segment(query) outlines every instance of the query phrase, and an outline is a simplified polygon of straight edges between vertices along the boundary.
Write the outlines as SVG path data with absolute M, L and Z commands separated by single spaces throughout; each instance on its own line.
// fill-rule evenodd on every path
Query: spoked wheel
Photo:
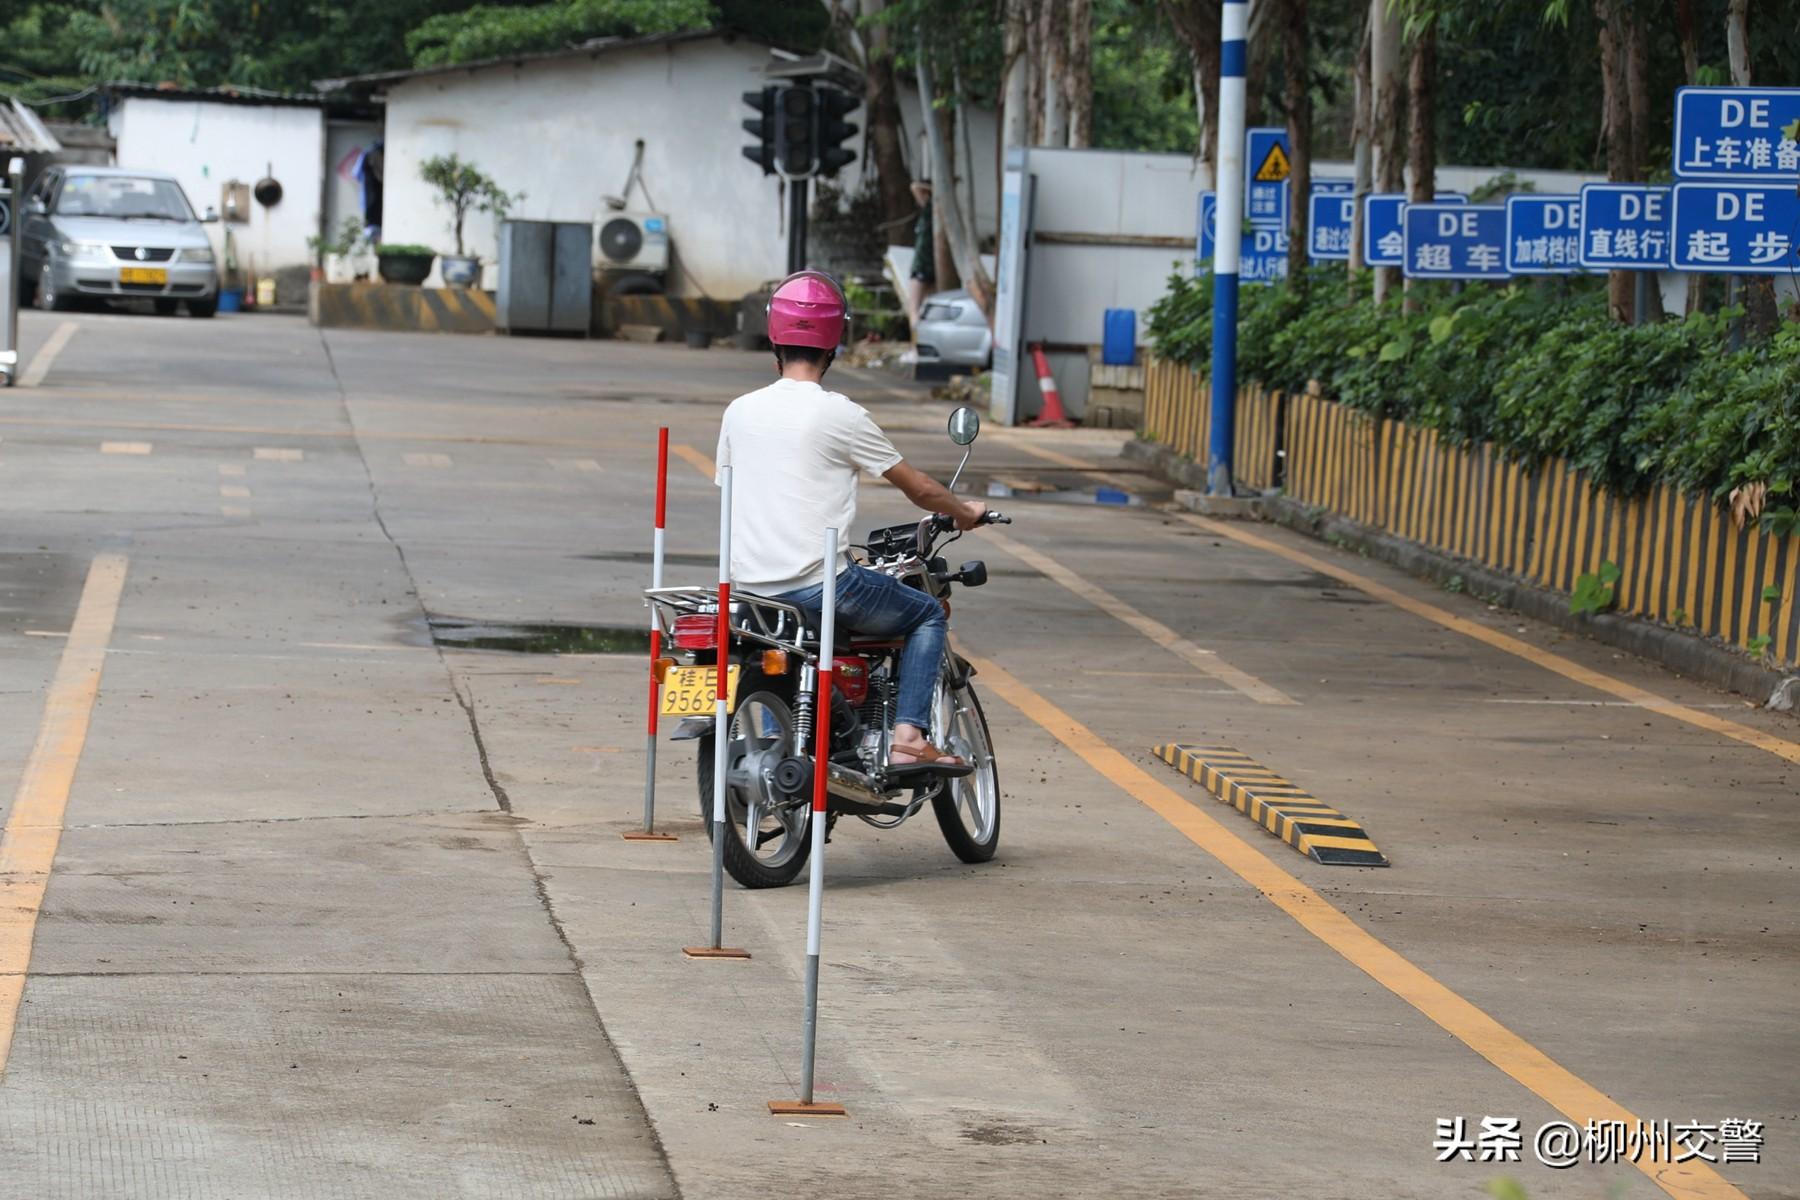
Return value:
M 729 829 L 723 855 L 726 869 L 744 888 L 784 887 L 800 873 L 809 858 L 809 796 L 789 797 L 775 789 L 775 768 L 794 751 L 794 718 L 786 701 L 770 691 L 756 691 L 743 695 L 732 718 L 726 753 L 726 812 Z M 709 838 L 715 835 L 713 820 L 714 741 L 710 733 L 699 739 L 698 781 L 700 806 Z
M 931 803 L 948 845 L 962 861 L 972 863 L 986 862 L 994 857 L 999 843 L 1001 801 L 995 757 L 985 716 L 971 682 L 955 689 L 945 682 L 938 687 L 934 716 L 934 730 L 941 750 L 959 756 L 976 767 L 970 775 L 949 779 Z

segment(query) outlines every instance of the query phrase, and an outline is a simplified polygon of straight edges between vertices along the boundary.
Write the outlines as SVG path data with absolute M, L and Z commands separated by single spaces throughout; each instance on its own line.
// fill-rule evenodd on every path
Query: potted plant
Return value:
M 421 284 L 430 273 L 437 252 L 428 246 L 416 244 L 382 243 L 376 247 L 379 274 L 385 282 L 400 284 Z
M 440 271 L 447 285 L 469 286 L 479 281 L 480 257 L 465 254 L 464 224 L 469 212 L 492 213 L 497 221 L 505 219 L 513 203 L 524 198 L 524 193 L 510 194 L 472 164 L 451 153 L 434 157 L 421 164 L 420 175 L 423 181 L 437 188 L 440 200 L 451 208 L 452 218 L 449 226 L 455 238 L 456 254 L 443 256 Z
M 335 237 L 311 236 L 308 241 L 322 267 L 323 281 L 330 283 L 349 283 L 356 277 L 352 257 L 363 236 L 363 224 L 357 216 L 344 217 Z

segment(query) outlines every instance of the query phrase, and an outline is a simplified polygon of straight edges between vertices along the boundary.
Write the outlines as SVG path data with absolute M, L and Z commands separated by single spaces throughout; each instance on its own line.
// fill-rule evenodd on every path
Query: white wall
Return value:
M 718 39 L 526 62 L 410 79 L 394 84 L 387 94 L 384 239 L 454 251 L 448 211 L 417 175 L 422 161 L 452 151 L 487 173 L 508 191 L 528 193 L 512 210 L 518 218 L 595 222 L 606 212 L 601 196 L 622 194 L 631 167 L 635 139 L 646 142 L 642 176 L 657 211 L 666 213 L 680 266 L 668 281 L 671 294 L 734 299 L 786 271 L 786 229 L 780 184 L 741 155 L 750 138 L 740 123 L 752 114 L 741 95 L 763 87 L 770 54 L 762 45 Z M 971 123 L 978 201 L 985 231 L 994 229 L 993 114 L 982 113 Z M 472 213 L 465 226 L 465 249 L 489 261 L 483 283 L 495 284 L 496 233 L 492 219 Z M 860 133 L 848 144 L 859 156 L 838 180 L 853 187 L 863 178 L 865 159 Z M 917 102 L 903 94 L 903 118 L 908 131 L 920 129 Z M 636 189 L 628 202 L 634 212 L 649 207 Z M 865 128 L 867 111 L 858 109 L 850 119 Z
M 418 175 L 423 160 L 452 152 L 473 163 L 509 191 L 528 193 L 512 210 L 515 218 L 594 222 L 606 211 L 602 195 L 621 195 L 630 171 L 636 138 L 646 142 L 642 176 L 657 211 L 667 213 L 678 260 L 688 271 L 669 281 L 673 293 L 734 298 L 785 272 L 785 234 L 777 185 L 739 152 L 750 140 L 739 123 L 751 114 L 740 93 L 760 87 L 767 54 L 762 46 L 707 41 L 508 65 L 402 81 L 388 92 L 383 240 L 424 243 L 453 252 L 448 210 Z M 497 255 L 496 231 L 490 217 L 472 213 L 465 226 L 465 249 L 490 261 Z M 645 211 L 644 196 L 634 189 L 628 207 Z M 485 282 L 495 282 L 491 263 Z
M 231 229 L 240 266 L 262 273 L 312 262 L 306 239 L 319 231 L 324 147 L 324 117 L 318 107 L 239 104 L 129 96 L 113 111 L 109 124 L 117 141 L 116 160 L 119 165 L 164 171 L 176 175 L 198 215 L 211 206 L 222 211 L 222 184 L 235 179 L 251 186 L 271 171 L 284 188 L 281 202 L 266 210 L 252 199 L 248 222 L 207 226 L 217 251 L 222 251 L 222 230 Z

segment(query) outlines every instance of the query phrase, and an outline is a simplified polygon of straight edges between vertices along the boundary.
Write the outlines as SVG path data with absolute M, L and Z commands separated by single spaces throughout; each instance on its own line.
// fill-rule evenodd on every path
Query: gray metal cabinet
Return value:
M 498 323 L 507 332 L 589 333 L 592 299 L 592 225 L 585 223 L 511 220 L 501 223 L 499 245 Z

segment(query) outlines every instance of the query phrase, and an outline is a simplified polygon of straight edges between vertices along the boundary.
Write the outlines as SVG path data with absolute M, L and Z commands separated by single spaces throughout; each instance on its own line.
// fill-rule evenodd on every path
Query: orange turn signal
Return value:
M 787 652 L 775 649 L 763 651 L 762 658 L 762 670 L 765 675 L 784 675 L 788 669 L 788 656 Z
M 674 664 L 673 659 L 666 657 L 659 657 L 652 662 L 652 675 L 659 685 L 664 682 L 668 671 Z

